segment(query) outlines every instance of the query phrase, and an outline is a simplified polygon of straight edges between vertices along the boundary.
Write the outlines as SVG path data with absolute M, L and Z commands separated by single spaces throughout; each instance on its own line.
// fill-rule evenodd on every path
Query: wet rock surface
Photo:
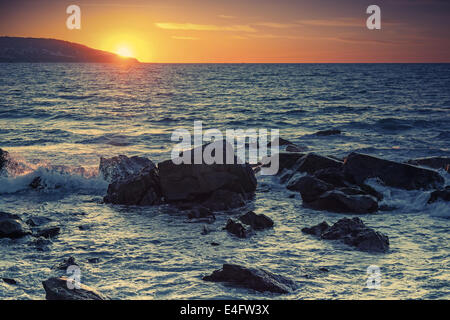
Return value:
M 442 201 L 449 202 L 450 200 L 450 188 L 447 188 L 443 190 L 437 190 L 432 192 L 428 201 L 429 204 L 438 201 Z
M 232 219 L 228 219 L 226 226 L 224 228 L 225 230 L 239 238 L 246 238 L 250 237 L 253 233 L 252 229 L 244 226 L 243 224 Z
M 42 282 L 46 295 L 46 300 L 108 300 L 108 297 L 107 297 L 96 290 L 83 284 L 79 284 L 79 288 L 68 285 L 70 281 L 67 277 L 52 277 Z
M 252 229 L 257 230 L 262 230 L 273 227 L 274 223 L 272 219 L 263 214 L 255 214 L 254 212 L 250 211 L 245 214 L 239 217 L 239 220 L 243 223 L 250 226 Z
M 361 251 L 374 252 L 387 252 L 389 248 L 389 240 L 387 236 L 366 226 L 360 218 L 355 217 L 351 219 L 345 218 L 341 219 L 330 227 L 325 221 L 315 226 L 308 228 L 303 228 L 301 232 L 314 235 L 326 240 L 339 240 L 346 244 L 354 247 Z
M 156 168 L 155 164 L 150 160 L 146 158 L 136 156 L 128 157 L 124 155 L 120 155 L 110 158 L 100 157 L 99 171 L 107 182 L 113 182 L 117 180 L 124 179 L 131 176 L 138 174 L 145 168 Z
M 281 294 L 289 293 L 296 289 L 295 282 L 280 275 L 274 274 L 259 268 L 248 268 L 244 266 L 229 264 L 224 264 L 222 269 L 214 271 L 211 275 L 203 277 L 203 280 L 215 282 L 223 282 L 231 285 L 255 290 L 261 292 L 271 292 Z
M 313 201 L 317 199 L 324 193 L 335 188 L 331 185 L 321 180 L 311 176 L 302 176 L 304 177 L 295 178 L 290 180 L 287 186 L 287 189 L 293 191 L 298 191 L 301 195 L 304 202 L 309 202 Z
M 249 164 L 241 164 L 227 144 L 221 143 L 203 146 L 186 152 L 187 156 L 191 158 L 191 164 L 182 163 L 177 165 L 178 161 L 167 160 L 158 164 L 160 179 L 161 190 L 164 197 L 167 202 L 172 203 L 189 201 L 199 203 L 213 210 L 223 210 L 233 207 L 242 206 L 246 198 L 256 190 L 257 182 L 254 172 Z M 210 147 L 212 151 L 214 148 L 223 148 L 222 152 L 224 160 L 229 157 L 234 160 L 234 164 L 217 164 L 219 163 L 208 164 L 204 163 L 194 164 L 194 156 L 199 148 L 201 152 Z M 239 194 L 242 198 L 236 197 Z M 208 198 L 213 198 L 209 201 L 208 202 Z
M 332 212 L 341 213 L 353 213 L 358 214 L 373 213 L 378 210 L 378 204 L 377 199 L 373 197 L 368 195 L 352 195 L 346 194 L 341 191 L 337 190 L 331 190 L 333 191 L 328 191 L 323 194 L 315 200 L 310 202 L 305 203 L 306 206 L 316 210 L 324 210 Z
M 104 202 L 107 203 L 127 205 L 140 205 L 142 206 L 158 204 L 162 202 L 161 198 L 162 194 L 161 194 L 158 169 L 153 166 L 143 168 L 139 173 L 131 175 L 123 179 L 116 180 L 108 186 L 107 194 L 104 198 Z
M 448 172 L 450 172 L 450 157 L 429 157 L 425 158 L 422 158 L 412 159 L 406 162 L 409 164 L 413 165 L 429 167 L 435 169 L 443 169 L 447 171 Z
M 378 178 L 387 186 L 409 190 L 418 189 L 430 189 L 442 187 L 445 179 L 435 171 L 407 164 L 396 162 L 358 153 L 352 153 L 345 159 L 344 172 L 347 178 L 351 181 L 359 184 L 364 183 L 367 178 Z
M 31 234 L 31 232 L 27 225 L 24 223 L 18 215 L 8 213 L 0 211 L 0 238 L 9 238 L 14 239 L 23 237 Z

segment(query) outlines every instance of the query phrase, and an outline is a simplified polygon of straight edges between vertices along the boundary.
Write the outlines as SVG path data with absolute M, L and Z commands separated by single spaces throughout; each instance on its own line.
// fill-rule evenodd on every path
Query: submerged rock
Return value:
M 270 292 L 282 294 L 289 293 L 296 289 L 295 282 L 280 275 L 274 274 L 259 268 L 248 268 L 243 266 L 231 264 L 224 264 L 221 270 L 216 270 L 211 275 L 203 277 L 203 280 L 215 282 L 224 282 L 234 286 L 252 289 L 261 292 Z
M 437 190 L 432 192 L 428 201 L 429 204 L 433 203 L 437 201 L 446 201 L 446 202 L 450 201 L 450 189 L 445 189 L 443 190 Z
M 272 219 L 263 214 L 255 214 L 254 212 L 250 211 L 245 214 L 239 217 L 239 220 L 245 224 L 250 226 L 255 230 L 261 230 L 273 227 L 274 223 Z
M 107 194 L 104 198 L 104 202 L 107 203 L 127 205 L 152 205 L 161 203 L 161 194 L 158 170 L 155 166 L 148 166 L 141 170 L 139 173 L 131 175 L 123 179 L 116 180 L 108 186 Z
M 366 226 L 360 218 L 355 217 L 351 219 L 345 218 L 341 219 L 329 228 L 328 224 L 325 221 L 318 225 L 310 228 L 303 228 L 302 232 L 318 236 L 322 239 L 329 240 L 339 240 L 348 245 L 355 247 L 361 251 L 376 252 L 387 252 L 389 248 L 389 240 L 387 236 Z
M 39 228 L 36 230 L 34 231 L 33 229 L 33 236 L 40 237 L 48 238 L 52 238 L 60 234 L 60 227 L 56 226 L 49 226 L 47 227 Z
M 215 221 L 215 216 L 213 212 L 207 208 L 200 206 L 192 208 L 189 212 L 187 216 L 189 220 L 195 219 L 196 222 L 204 222 L 211 223 Z
M 316 132 L 315 135 L 320 136 L 322 136 L 337 135 L 341 134 L 341 130 L 334 129 L 330 129 L 328 130 L 324 130 Z
M 104 179 L 110 182 L 113 182 L 120 179 L 125 179 L 133 175 L 139 174 L 143 169 L 148 167 L 155 168 L 155 164 L 150 160 L 146 158 L 142 157 L 134 156 L 130 158 L 124 155 L 120 155 L 110 158 L 100 158 L 99 171 L 102 175 Z
M 301 230 L 302 232 L 320 237 L 322 233 L 323 233 L 330 228 L 330 227 L 326 221 L 323 221 L 323 222 L 315 226 L 311 227 L 306 227 Z
M 223 228 L 226 230 L 230 233 L 240 238 L 246 238 L 250 237 L 253 233 L 251 229 L 252 228 L 247 228 L 240 223 L 233 220 L 234 219 L 229 219 L 227 222 L 226 226 Z
M 341 213 L 355 213 L 360 214 L 377 212 L 378 208 L 378 204 L 377 200 L 373 197 L 369 195 L 349 195 L 342 192 L 338 190 L 331 190 L 333 191 L 328 191 L 323 194 L 315 200 L 310 202 L 305 203 L 306 206 L 316 210 L 324 210 L 332 212 Z
M 79 284 L 79 288 L 70 289 L 68 283 L 70 280 L 66 277 L 53 277 L 42 282 L 44 288 L 46 293 L 46 299 L 49 300 L 108 300 L 108 298 L 94 289 L 83 284 Z
M 65 259 L 60 263 L 52 267 L 52 269 L 57 270 L 67 270 L 68 267 L 73 265 L 77 265 L 78 267 L 78 264 L 75 259 L 75 258 L 71 256 L 66 259 Z
M 16 285 L 17 283 L 18 282 L 14 279 L 10 278 L 3 278 L 5 277 L 1 278 L 5 283 L 12 285 Z
M 359 184 L 364 183 L 367 178 L 379 178 L 384 184 L 388 186 L 410 190 L 417 189 L 428 189 L 441 187 L 445 180 L 435 171 L 422 168 L 407 164 L 396 162 L 358 153 L 352 153 L 345 159 L 344 172 L 351 181 Z
M 0 238 L 9 238 L 14 239 L 22 237 L 31 234 L 31 232 L 26 224 L 22 222 L 19 216 L 0 211 Z
M 230 145 L 226 143 L 220 142 L 207 145 L 185 152 L 184 156 L 191 159 L 191 164 L 184 163 L 176 164 L 171 160 L 164 161 L 158 164 L 162 194 L 167 202 L 184 202 L 189 201 L 201 203 L 210 197 L 213 197 L 220 207 L 238 206 L 243 205 L 243 202 L 235 199 L 229 204 L 225 203 L 229 201 L 232 193 L 240 194 L 244 200 L 248 194 L 255 193 L 257 182 L 254 172 L 249 164 L 244 164 L 234 155 L 234 151 Z M 225 158 L 229 157 L 234 160 L 234 164 L 218 164 L 220 163 L 207 164 L 203 162 L 199 164 L 194 164 L 194 154 L 199 151 L 204 152 L 206 147 L 210 150 L 220 150 L 221 147 Z M 215 210 L 222 210 L 215 208 L 211 208 L 208 203 L 201 204 Z
M 29 226 L 34 227 L 44 225 L 49 223 L 52 222 L 52 219 L 46 217 L 42 217 L 36 216 L 38 217 L 32 217 L 26 220 L 26 222 Z
M 447 171 L 448 172 L 450 172 L 450 157 L 426 157 L 428 158 L 424 158 L 412 159 L 406 162 L 409 164 L 429 167 L 435 169 L 443 169 Z

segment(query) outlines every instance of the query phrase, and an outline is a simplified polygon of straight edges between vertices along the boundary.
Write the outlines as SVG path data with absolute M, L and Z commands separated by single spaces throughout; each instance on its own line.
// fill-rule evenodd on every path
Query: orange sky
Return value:
M 115 52 L 128 52 L 142 62 L 371 62 L 450 62 L 450 1 L 428 0 L 400 0 L 378 1 L 382 14 L 382 29 L 370 31 L 365 27 L 367 1 L 353 0 L 332 1 L 328 0 L 303 1 L 285 0 L 274 1 L 262 0 L 230 0 L 226 1 L 212 0 L 151 0 L 147 1 L 133 0 L 124 1 L 112 0 L 74 1 L 37 0 L 20 0 L 0 5 L 0 35 L 55 38 L 84 44 L 94 48 Z M 65 23 L 67 18 L 66 7 L 74 3 L 81 7 L 81 30 L 67 30 Z

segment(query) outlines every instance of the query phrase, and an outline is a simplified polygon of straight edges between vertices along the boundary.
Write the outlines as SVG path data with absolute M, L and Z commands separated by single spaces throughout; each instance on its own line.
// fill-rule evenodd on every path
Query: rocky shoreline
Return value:
M 304 152 L 305 148 L 283 139 L 286 151 L 279 152 L 280 168 L 276 179 L 289 190 L 300 195 L 303 206 L 316 211 L 325 211 L 348 215 L 365 215 L 390 210 L 379 204 L 383 196 L 367 184 L 367 179 L 376 179 L 387 187 L 409 190 L 432 190 L 428 203 L 450 200 L 450 187 L 445 185 L 444 179 L 437 170 L 450 171 L 450 158 L 441 157 L 412 159 L 405 163 L 396 162 L 358 153 L 351 153 L 344 159 Z M 239 210 L 252 201 L 257 188 L 257 173 L 260 167 L 247 164 L 174 164 L 171 159 L 155 164 L 148 158 L 120 155 L 109 159 L 100 158 L 99 172 L 109 184 L 107 192 L 103 199 L 105 204 L 114 205 L 152 206 L 166 204 L 175 207 L 192 222 L 205 223 L 203 234 L 209 233 L 207 224 L 214 223 L 216 214 Z M 315 226 L 305 226 L 301 231 L 320 240 L 334 240 L 369 254 L 383 254 L 389 252 L 389 237 L 369 227 L 358 217 L 344 217 L 331 226 L 325 221 Z M 202 278 L 206 281 L 221 282 L 262 292 L 287 293 L 297 289 L 295 281 L 265 270 L 239 265 L 224 264 L 222 269 Z M 46 250 L 49 241 L 60 233 L 61 229 L 57 222 L 38 216 L 23 221 L 19 215 L 0 211 L 0 238 L 16 238 L 31 237 L 30 245 L 35 246 L 37 250 Z M 272 228 L 276 223 L 270 217 L 248 211 L 236 219 L 230 217 L 223 229 L 233 237 L 245 239 L 263 230 Z M 47 299 L 91 300 L 92 299 L 109 299 L 94 289 L 84 285 L 77 289 L 67 289 L 67 279 L 60 275 L 43 281 Z M 21 165 L 11 159 L 7 151 L 0 149 L 0 175 L 20 172 Z M 30 184 L 30 188 L 38 190 L 46 183 L 38 177 Z M 68 266 L 77 264 L 74 258 L 63 262 L 62 267 L 56 269 L 65 271 Z M 6 283 L 14 285 L 15 279 L 2 278 Z M 317 135 L 331 135 L 340 133 L 323 131 Z

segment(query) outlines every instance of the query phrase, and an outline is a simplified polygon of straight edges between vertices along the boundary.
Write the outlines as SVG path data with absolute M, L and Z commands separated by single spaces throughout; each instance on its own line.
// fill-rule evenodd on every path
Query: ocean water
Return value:
M 169 158 L 172 146 L 171 133 L 178 128 L 193 129 L 194 120 L 202 120 L 204 129 L 272 128 L 280 130 L 280 135 L 315 152 L 342 157 L 354 150 L 399 161 L 428 156 L 450 156 L 450 64 L 187 64 L 143 64 L 131 66 L 100 64 L 0 64 L 0 147 L 8 151 L 22 166 L 20 171 L 0 179 L 0 210 L 21 215 L 24 220 L 31 215 L 49 217 L 61 226 L 61 232 L 44 251 L 38 251 L 29 236 L 18 240 L 0 239 L 0 276 L 17 279 L 17 286 L 0 282 L 0 299 L 45 299 L 45 294 L 41 282 L 56 273 L 50 267 L 73 255 L 81 265 L 81 281 L 116 299 L 267 299 L 450 299 L 450 205 L 443 202 L 427 205 L 429 191 L 405 191 L 382 187 L 372 180 L 371 184 L 385 194 L 384 204 L 394 205 L 397 210 L 360 217 L 366 224 L 388 235 L 390 240 L 390 251 L 385 254 L 372 254 L 358 251 L 339 243 L 318 240 L 301 232 L 301 228 L 325 221 L 333 223 L 346 215 L 315 211 L 303 208 L 300 196 L 289 198 L 290 192 L 273 177 L 259 177 L 256 198 L 247 208 L 271 217 L 275 223 L 273 230 L 259 232 L 249 239 L 238 239 L 221 230 L 228 218 L 242 213 L 245 209 L 219 214 L 208 235 L 201 235 L 203 223 L 191 223 L 173 207 L 165 205 L 145 208 L 105 205 L 100 202 L 108 184 L 98 174 L 99 158 L 121 154 L 145 156 L 156 162 Z M 224 262 L 256 266 L 295 279 L 299 290 L 282 296 L 256 292 L 202 281 L 200 277 L 220 268 Z M 366 289 L 367 269 L 372 264 L 381 268 L 381 289 Z M 48 187 L 40 191 L 29 189 L 28 184 L 38 175 L 44 177 Z M 340 129 L 343 133 L 337 136 L 319 137 L 312 134 L 323 129 Z M 99 263 L 88 263 L 89 258 L 100 258 Z M 330 272 L 315 272 L 325 266 Z M 441 172 L 449 184 L 449 174 Z

